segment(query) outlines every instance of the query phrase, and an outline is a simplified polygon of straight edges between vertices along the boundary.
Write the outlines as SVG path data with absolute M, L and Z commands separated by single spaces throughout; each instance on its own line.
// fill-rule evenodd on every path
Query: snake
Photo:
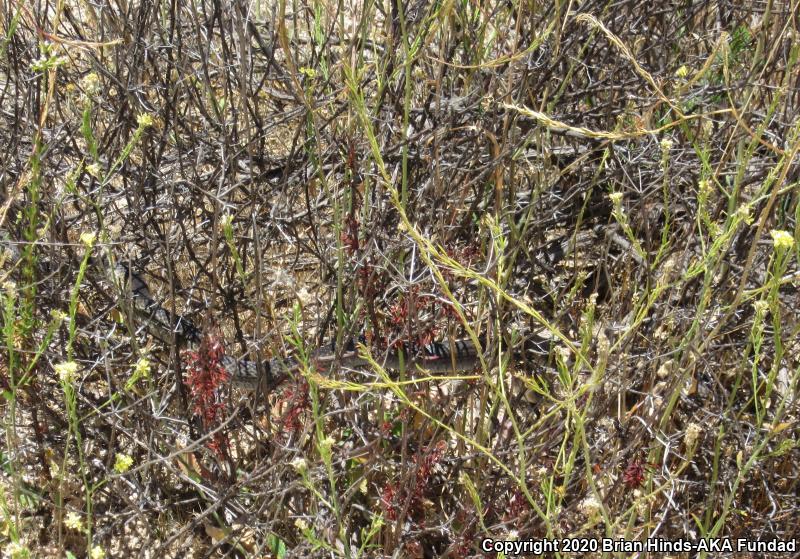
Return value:
M 119 286 L 130 304 L 129 308 L 133 313 L 154 336 L 164 339 L 174 338 L 179 345 L 191 348 L 199 347 L 202 341 L 202 331 L 185 315 L 172 313 L 156 302 L 144 277 L 127 262 L 118 262 L 113 266 L 115 283 Z M 431 373 L 464 373 L 476 370 L 480 364 L 480 352 L 471 339 L 457 339 L 450 341 L 434 341 L 425 345 L 405 343 L 386 351 L 381 359 L 376 361 L 387 370 L 421 370 Z M 238 358 L 225 354 L 220 359 L 219 363 L 227 373 L 233 386 L 252 391 L 264 386 L 273 386 L 282 379 L 302 368 L 302 363 L 296 359 L 278 357 L 257 361 Z M 370 360 L 359 354 L 357 340 L 351 340 L 344 344 L 339 351 L 334 341 L 310 351 L 309 361 L 319 370 L 335 365 L 344 368 L 355 369 L 369 366 Z

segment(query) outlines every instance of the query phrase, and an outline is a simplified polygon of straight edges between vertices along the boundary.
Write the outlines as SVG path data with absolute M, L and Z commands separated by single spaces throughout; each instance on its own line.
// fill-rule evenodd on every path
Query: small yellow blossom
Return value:
M 151 364 L 147 358 L 141 356 L 134 365 L 134 369 L 132 374 L 125 384 L 125 389 L 129 391 L 132 390 L 140 379 L 145 379 L 150 378 Z
M 85 169 L 91 176 L 97 179 L 101 179 L 102 170 L 99 165 L 95 163 L 90 164 L 86 165 Z
M 789 232 L 782 230 L 772 230 L 770 233 L 773 239 L 775 250 L 779 251 L 790 250 L 793 246 L 794 242 L 794 238 Z
M 702 427 L 695 423 L 689 423 L 686 429 L 684 436 L 684 443 L 687 448 L 690 448 L 694 447 L 699 437 L 702 432 Z
M 3 550 L 3 557 L 8 557 L 11 559 L 16 559 L 26 557 L 30 557 L 30 551 L 22 544 L 18 542 L 9 542 Z
M 97 545 L 92 547 L 90 554 L 90 558 L 93 559 L 104 559 L 106 555 L 105 552 L 101 546 Z
M 671 150 L 674 144 L 672 140 L 668 138 L 663 138 L 660 143 L 661 150 L 667 152 Z
M 3 287 L 7 297 L 12 299 L 15 298 L 16 292 L 16 287 L 17 287 L 15 282 L 11 280 L 7 280 L 3 283 Z
M 754 301 L 753 306 L 754 310 L 757 315 L 764 315 L 767 311 L 769 307 L 768 303 L 763 300 L 759 300 L 755 302 Z
M 68 318 L 68 315 L 64 312 L 60 310 L 56 309 L 52 309 L 50 315 L 51 313 L 51 317 L 54 321 L 61 322 L 62 322 Z
M 302 74 L 312 79 L 316 77 L 316 72 L 313 68 L 305 67 L 301 67 L 299 70 L 301 74 Z
M 121 474 L 127 472 L 133 464 L 133 458 L 126 454 L 122 453 L 118 453 L 115 458 L 114 470 Z
M 85 232 L 80 235 L 80 242 L 86 246 L 87 248 L 91 248 L 94 244 L 96 240 L 97 236 L 95 232 Z
M 329 451 L 331 447 L 336 443 L 335 439 L 330 436 L 325 437 L 321 442 L 322 447 Z
M 93 96 L 100 92 L 100 80 L 98 74 L 91 72 L 84 77 L 81 81 L 81 87 L 87 95 Z
M 304 532 L 304 531 L 308 530 L 309 526 L 307 522 L 303 519 L 301 518 L 297 518 L 294 523 L 295 527 Z
M 616 206 L 620 204 L 622 200 L 623 196 L 623 192 L 613 192 L 608 195 L 608 196 L 612 203 Z
M 676 70 L 675 75 L 679 78 L 684 78 L 688 76 L 689 72 L 689 70 L 687 66 L 683 65 Z
M 736 210 L 735 215 L 744 221 L 747 225 L 751 225 L 753 222 L 753 217 L 751 214 L 751 209 L 749 205 L 742 205 Z
M 134 375 L 138 377 L 149 377 L 151 368 L 151 363 L 147 358 L 141 357 L 143 358 L 139 358 L 134 366 Z
M 306 471 L 308 467 L 306 460 L 300 457 L 297 457 L 291 461 L 291 465 L 297 472 L 302 473 Z
M 146 128 L 152 126 L 153 122 L 152 116 L 146 113 L 142 113 L 137 116 L 137 123 L 140 128 Z
M 68 362 L 63 362 L 55 365 L 55 370 L 59 378 L 63 382 L 68 383 L 72 383 L 76 379 L 78 366 L 73 360 Z
M 64 525 L 69 529 L 77 531 L 82 531 L 84 527 L 83 526 L 81 515 L 76 512 L 68 512 L 64 520 Z
M 567 346 L 559 345 L 554 349 L 555 353 L 559 356 L 564 363 L 568 363 L 570 360 L 572 355 L 571 351 Z

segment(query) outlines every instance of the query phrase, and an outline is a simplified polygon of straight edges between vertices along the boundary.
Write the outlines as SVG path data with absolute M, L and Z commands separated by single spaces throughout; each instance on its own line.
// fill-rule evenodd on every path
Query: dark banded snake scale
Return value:
M 169 339 L 173 334 L 180 345 L 195 347 L 201 343 L 201 331 L 187 317 L 173 314 L 155 301 L 146 282 L 140 274 L 124 263 L 117 263 L 114 267 L 115 281 L 124 293 L 135 316 L 144 323 L 145 328 L 157 337 Z M 475 370 L 479 364 L 478 352 L 471 340 L 455 340 L 451 343 L 436 341 L 417 348 L 404 346 L 401 353 L 398 349 L 385 352 L 377 361 L 387 370 L 396 370 L 403 366 L 409 370 L 420 369 L 432 373 L 455 372 L 467 372 Z M 257 390 L 263 378 L 267 380 L 266 385 L 271 385 L 272 381 L 299 369 L 301 364 L 294 359 L 272 358 L 258 362 L 224 355 L 219 362 L 229 374 L 232 384 L 239 388 Z M 337 353 L 335 344 L 328 344 L 311 352 L 310 361 L 319 368 L 326 368 L 333 362 L 344 368 L 364 367 L 369 362 L 359 355 L 355 344 L 352 340 Z

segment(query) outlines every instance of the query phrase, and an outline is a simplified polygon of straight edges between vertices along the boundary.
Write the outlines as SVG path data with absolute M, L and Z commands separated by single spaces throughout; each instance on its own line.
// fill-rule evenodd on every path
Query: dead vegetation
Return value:
M 798 165 L 797 2 L 600 2 L 308 4 L 222 2 L 166 3 L 139 0 L 126 3 L 5 3 L 2 8 L 0 215 L 2 301 L 2 537 L 6 556 L 153 557 L 480 557 L 482 538 L 742 538 L 784 541 L 797 536 L 798 498 Z M 365 334 L 375 358 L 393 344 L 472 337 L 483 345 L 485 363 L 472 375 L 438 379 L 419 371 L 309 369 L 255 394 L 201 384 L 215 351 L 259 360 L 289 353 L 302 358 L 324 342 Z M 163 307 L 204 327 L 206 346 L 187 350 L 174 336 L 159 340 L 126 307 L 108 274 L 108 261 L 131 261 Z

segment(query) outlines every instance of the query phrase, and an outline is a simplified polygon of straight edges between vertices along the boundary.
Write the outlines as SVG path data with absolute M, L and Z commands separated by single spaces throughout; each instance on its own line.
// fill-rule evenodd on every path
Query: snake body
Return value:
M 197 348 L 201 341 L 201 331 L 186 316 L 172 314 L 155 301 L 143 276 L 124 263 L 117 263 L 114 268 L 114 274 L 118 283 L 129 298 L 131 310 L 156 337 L 174 337 L 179 343 Z M 453 372 L 465 372 L 475 370 L 479 363 L 479 353 L 472 341 L 466 338 L 449 342 L 437 341 L 415 348 L 407 344 L 386 352 L 382 359 L 376 359 L 385 369 L 397 370 L 403 367 L 413 370 L 418 368 L 432 373 Z M 258 362 L 224 355 L 219 362 L 229 375 L 234 386 L 246 389 L 257 389 L 265 378 L 270 386 L 274 381 L 300 369 L 301 365 L 297 360 L 276 358 Z M 368 365 L 368 361 L 359 355 L 354 341 L 349 341 L 339 352 L 334 342 L 312 351 L 310 358 L 311 363 L 319 369 L 326 369 L 334 363 L 345 368 L 356 368 Z

